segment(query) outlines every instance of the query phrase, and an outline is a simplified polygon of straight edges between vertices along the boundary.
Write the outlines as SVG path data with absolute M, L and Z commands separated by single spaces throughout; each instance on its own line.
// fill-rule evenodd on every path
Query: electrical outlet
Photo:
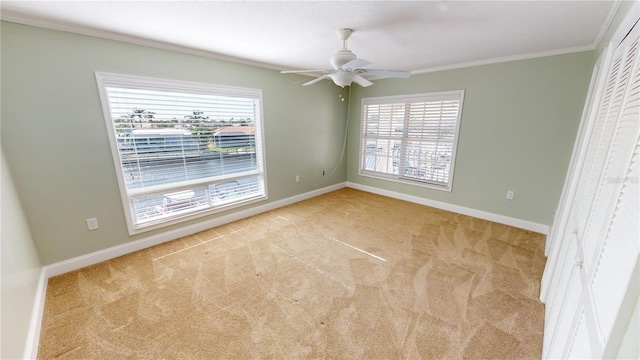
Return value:
M 295 177 L 295 182 L 298 183 L 300 182 L 300 177 L 301 176 L 297 175 Z
M 513 191 L 507 191 L 506 198 L 508 200 L 513 200 L 514 198 L 515 192 Z
M 99 226 L 97 218 L 89 218 L 91 219 L 86 219 L 87 226 L 89 230 L 95 230 L 99 228 Z

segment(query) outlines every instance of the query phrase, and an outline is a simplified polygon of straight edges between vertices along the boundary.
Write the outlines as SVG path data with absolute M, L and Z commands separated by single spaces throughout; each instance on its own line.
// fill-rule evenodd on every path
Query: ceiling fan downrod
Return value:
M 344 43 L 342 49 L 338 51 L 334 54 L 330 60 L 331 65 L 337 70 L 341 68 L 345 64 L 357 58 L 347 47 L 347 40 L 352 34 L 353 30 L 348 28 L 344 28 L 336 31 L 340 40 Z
M 339 39 L 343 41 L 343 49 L 347 50 L 346 42 L 347 44 L 347 41 L 353 32 L 353 30 L 348 28 L 344 28 L 336 31 L 338 35 Z

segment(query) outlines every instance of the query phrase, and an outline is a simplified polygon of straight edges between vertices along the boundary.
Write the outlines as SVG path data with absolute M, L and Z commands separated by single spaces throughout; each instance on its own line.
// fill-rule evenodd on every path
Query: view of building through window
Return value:
M 129 216 L 130 228 L 137 229 L 253 200 L 266 197 L 261 139 L 260 91 L 248 89 L 244 92 L 234 88 L 200 85 L 189 87 L 189 83 L 164 82 L 156 79 L 133 78 L 119 79 L 117 75 L 104 75 L 102 79 L 101 93 L 110 132 L 115 159 L 121 172 L 119 178 Z

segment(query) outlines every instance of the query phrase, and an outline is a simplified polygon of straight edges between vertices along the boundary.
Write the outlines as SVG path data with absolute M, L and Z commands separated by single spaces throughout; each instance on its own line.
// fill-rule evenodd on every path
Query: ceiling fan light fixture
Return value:
M 355 74 L 351 72 L 339 70 L 335 73 L 327 75 L 332 79 L 335 84 L 341 87 L 349 86 L 352 82 Z

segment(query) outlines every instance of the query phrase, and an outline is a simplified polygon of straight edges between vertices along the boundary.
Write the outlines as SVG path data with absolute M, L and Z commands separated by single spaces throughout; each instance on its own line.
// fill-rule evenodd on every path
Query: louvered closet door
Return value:
M 614 52 L 613 60 L 599 106 L 582 168 L 577 170 L 580 176 L 568 216 L 557 265 L 551 282 L 546 311 L 545 338 L 542 357 L 557 358 L 598 358 L 603 356 L 613 328 L 618 318 L 618 311 L 630 286 L 637 287 L 631 279 L 640 251 L 638 227 L 638 164 L 637 157 L 640 122 L 640 72 L 639 37 L 640 31 L 637 25 Z
M 545 272 L 550 271 L 550 265 L 556 263 L 552 273 L 547 297 L 545 316 L 544 357 L 550 350 L 559 351 L 557 341 L 563 342 L 569 335 L 571 319 L 571 310 L 578 306 L 581 290 L 579 282 L 578 251 L 581 233 L 579 223 L 584 223 L 585 219 L 580 222 L 579 217 L 586 218 L 584 202 L 589 187 L 593 188 L 594 178 L 600 174 L 603 166 L 601 161 L 599 165 L 595 160 L 597 153 L 607 149 L 608 143 L 604 144 L 607 139 L 605 133 L 612 134 L 614 122 L 607 122 L 608 116 L 611 112 L 612 104 L 616 90 L 620 88 L 621 65 L 624 54 L 617 54 L 608 72 L 599 106 L 594 110 L 595 116 L 591 129 L 584 140 L 586 147 L 581 167 L 574 169 L 577 180 L 574 196 L 566 206 L 569 208 L 564 231 L 557 239 L 560 243 L 558 251 L 549 255 Z

